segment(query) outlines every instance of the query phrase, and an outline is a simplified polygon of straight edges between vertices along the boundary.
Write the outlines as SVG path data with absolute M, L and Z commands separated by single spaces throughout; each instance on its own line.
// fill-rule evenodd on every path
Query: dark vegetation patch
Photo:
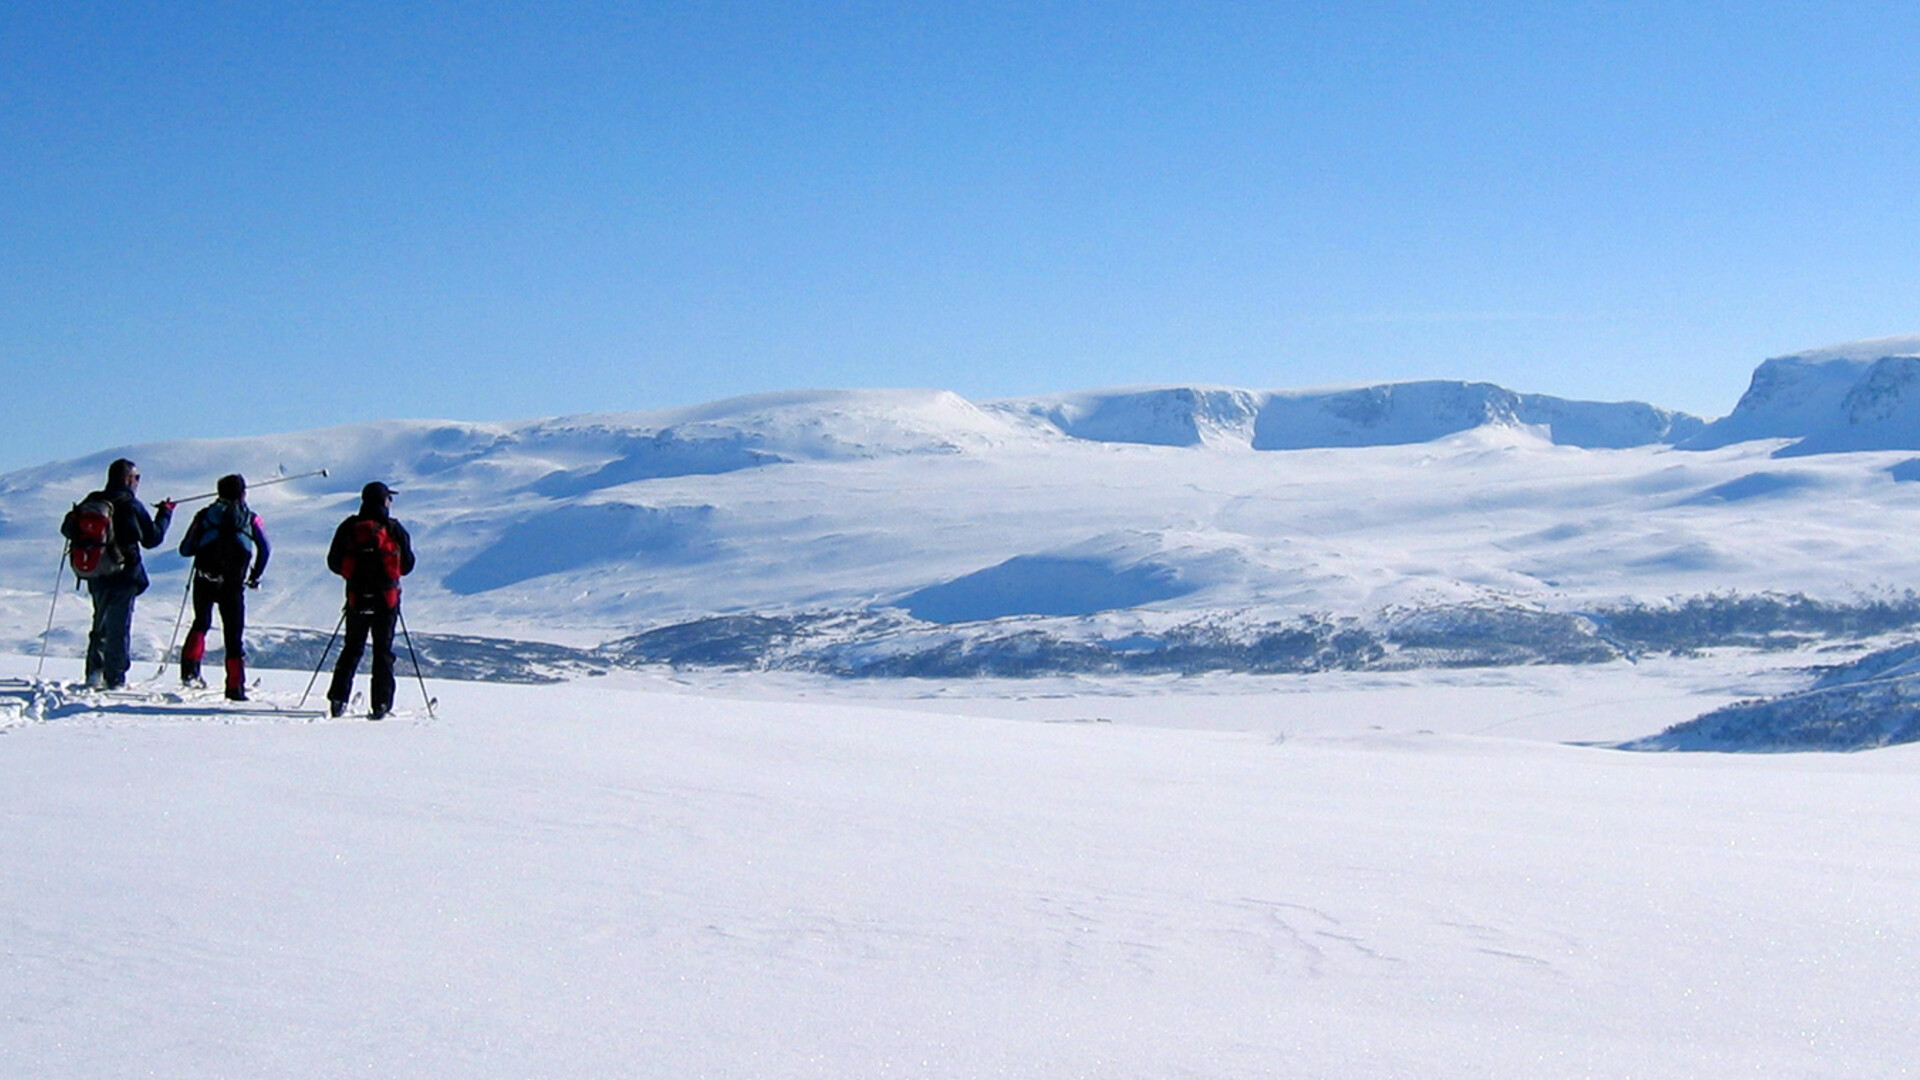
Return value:
M 623 668 L 663 665 L 686 669 L 802 671 L 851 678 L 1033 677 L 1064 674 L 1178 675 L 1223 672 L 1262 674 L 1593 663 L 1646 654 L 1684 654 L 1711 647 L 1790 649 L 1825 641 L 1860 640 L 1920 626 L 1920 597 L 1911 592 L 1888 598 L 1842 602 L 1791 595 L 1719 594 L 1656 604 L 1633 603 L 1575 614 L 1514 606 L 1462 605 L 1389 611 L 1370 621 L 1316 614 L 1258 623 L 1216 615 L 1158 630 L 1111 630 L 1088 618 L 1019 618 L 941 625 L 892 611 L 720 615 L 657 627 L 586 648 L 500 638 L 418 632 L 411 636 L 423 673 L 430 677 L 540 683 Z M 268 627 L 249 634 L 255 665 L 310 670 L 318 663 L 326 632 Z M 1913 656 L 1899 652 L 1824 673 L 1822 687 L 1874 679 Z M 399 641 L 401 674 L 411 674 L 412 658 Z

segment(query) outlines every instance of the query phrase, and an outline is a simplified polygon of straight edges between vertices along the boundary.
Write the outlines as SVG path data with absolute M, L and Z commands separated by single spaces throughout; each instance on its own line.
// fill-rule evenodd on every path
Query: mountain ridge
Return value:
M 0 475 L 0 617 L 19 641 L 39 633 L 58 516 L 122 454 L 142 460 L 147 500 L 208 490 L 224 472 L 247 473 L 277 551 L 253 621 L 299 627 L 332 625 L 337 588 L 318 558 L 334 524 L 357 506 L 359 485 L 377 477 L 399 488 L 396 513 L 414 529 L 423 567 L 407 584 L 410 607 L 448 633 L 490 634 L 507 624 L 548 640 L 587 643 L 715 615 L 900 610 L 946 624 L 1133 610 L 1150 613 L 1254 612 L 1280 622 L 1312 612 L 1354 618 L 1394 607 L 1513 601 L 1574 608 L 1615 597 L 1641 602 L 1724 589 L 1801 592 L 1831 598 L 1904 585 L 1920 567 L 1886 540 L 1888 525 L 1853 507 L 1908 504 L 1908 462 L 1807 454 L 1790 469 L 1771 463 L 1778 437 L 1691 452 L 1707 422 L 1638 402 L 1598 403 L 1519 393 L 1486 383 L 1430 381 L 1317 390 L 1259 391 L 1213 386 L 1135 387 L 975 403 L 944 389 L 820 390 L 755 395 L 674 410 L 587 413 L 520 423 L 394 420 L 269 436 L 180 441 L 122 448 Z M 149 557 L 158 590 L 179 589 L 184 563 L 164 548 Z M 1880 423 L 1903 424 L 1906 381 L 1887 380 Z M 266 487 L 258 481 L 324 467 L 331 475 Z

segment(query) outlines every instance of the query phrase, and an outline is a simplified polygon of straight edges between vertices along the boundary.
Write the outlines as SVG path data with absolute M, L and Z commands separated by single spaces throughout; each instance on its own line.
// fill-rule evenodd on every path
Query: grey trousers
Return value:
M 100 681 L 110 688 L 123 684 L 130 665 L 129 645 L 136 597 L 145 589 L 140 582 L 118 582 L 88 581 L 93 608 L 93 615 L 86 660 L 86 675 L 89 682 Z

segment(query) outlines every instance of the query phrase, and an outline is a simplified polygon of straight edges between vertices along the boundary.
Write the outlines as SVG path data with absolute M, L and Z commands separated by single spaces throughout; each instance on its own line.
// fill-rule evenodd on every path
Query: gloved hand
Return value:
M 246 582 L 247 589 L 258 589 L 260 584 L 260 577 L 257 575 L 251 575 Z
M 177 505 L 175 501 L 170 499 L 162 499 L 156 506 L 156 510 L 162 514 L 171 514 Z

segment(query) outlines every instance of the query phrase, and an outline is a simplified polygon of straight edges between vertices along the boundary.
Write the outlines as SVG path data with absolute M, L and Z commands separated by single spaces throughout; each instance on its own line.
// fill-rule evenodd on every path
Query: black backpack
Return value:
M 195 567 L 214 575 L 244 574 L 254 558 L 253 514 L 244 502 L 236 504 L 222 500 L 200 512 L 200 521 L 203 532 L 193 554 Z

